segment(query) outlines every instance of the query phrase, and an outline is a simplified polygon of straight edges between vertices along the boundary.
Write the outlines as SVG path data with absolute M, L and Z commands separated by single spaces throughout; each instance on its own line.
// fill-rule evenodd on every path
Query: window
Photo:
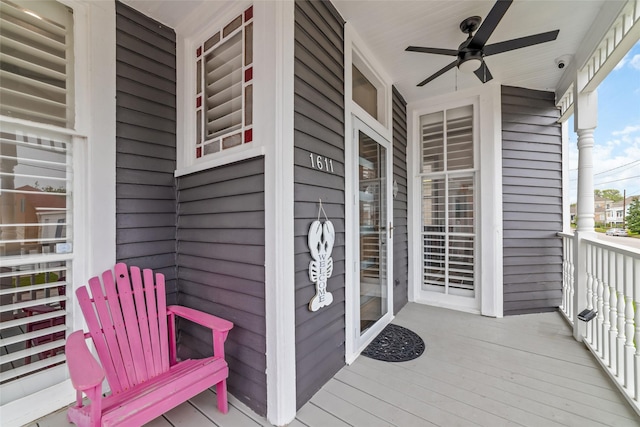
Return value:
M 423 290 L 463 296 L 474 296 L 475 202 L 475 183 L 473 129 L 473 106 L 466 106 L 425 115 L 420 118 L 422 196 Z
M 352 60 L 351 71 L 351 97 L 353 102 L 359 107 L 369 116 L 380 124 L 385 127 L 389 126 L 390 116 L 389 117 L 390 99 L 390 85 L 386 84 L 381 76 L 374 70 L 369 62 L 364 60 L 361 52 L 357 50 L 354 45 Z M 368 121 L 368 117 L 355 110 L 355 114 L 363 120 Z
M 378 104 L 377 99 L 378 95 L 376 87 L 371 83 L 357 67 L 353 64 L 352 84 L 353 100 L 375 119 L 378 119 Z
M 67 289 L 72 257 L 72 184 L 73 180 L 72 159 L 74 137 L 68 129 L 74 126 L 73 87 L 73 14 L 69 8 L 55 1 L 43 2 L 0 0 L 1 39 L 0 93 L 2 100 L 0 112 L 0 219 L 0 255 L 3 261 L 0 276 L 1 323 L 0 328 L 0 383 L 3 389 L 0 405 L 60 382 L 66 377 L 64 348 L 67 325 Z M 14 119 L 26 120 L 34 124 L 28 125 Z
M 196 59 L 196 134 L 195 157 L 200 158 L 252 142 L 253 138 L 253 18 L 253 8 L 250 7 L 197 47 L 195 53 Z

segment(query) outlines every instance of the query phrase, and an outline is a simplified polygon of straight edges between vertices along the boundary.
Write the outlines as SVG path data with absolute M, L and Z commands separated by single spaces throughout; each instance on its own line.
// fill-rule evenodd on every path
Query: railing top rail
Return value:
M 572 232 L 558 232 L 557 235 L 559 237 L 574 237 L 574 233 Z
M 637 249 L 622 245 L 605 241 L 600 240 L 596 238 L 585 237 L 581 240 L 586 243 L 593 246 L 598 247 L 609 250 L 613 249 L 617 252 L 631 257 L 640 259 L 640 249 Z

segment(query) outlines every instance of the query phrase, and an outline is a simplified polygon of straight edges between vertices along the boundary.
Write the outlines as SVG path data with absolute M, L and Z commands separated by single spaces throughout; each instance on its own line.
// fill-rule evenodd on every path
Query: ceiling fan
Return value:
M 485 83 L 493 78 L 485 62 L 484 57 L 547 42 L 555 40 L 560 30 L 551 31 L 492 44 L 486 45 L 489 38 L 514 0 L 498 0 L 482 23 L 482 17 L 476 16 L 469 17 L 460 23 L 461 32 L 468 34 L 467 38 L 456 50 L 415 46 L 406 47 L 406 51 L 453 56 L 458 57 L 453 62 L 447 65 L 421 82 L 417 86 L 423 86 L 448 71 L 457 66 L 461 72 L 474 72 L 479 79 Z

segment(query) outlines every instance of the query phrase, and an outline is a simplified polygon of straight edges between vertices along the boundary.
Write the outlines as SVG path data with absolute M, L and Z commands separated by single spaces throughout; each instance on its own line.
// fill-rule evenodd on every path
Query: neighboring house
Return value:
M 54 239 L 63 237 L 62 227 L 65 221 L 66 200 L 66 194 L 62 192 L 47 192 L 28 185 L 16 188 L 16 195 L 9 193 L 0 194 L 0 204 L 9 203 L 8 198 L 13 197 L 14 209 L 13 217 L 16 224 L 20 224 L 13 231 L 19 239 L 26 239 L 35 247 L 41 245 L 43 241 L 54 243 Z M 29 224 L 37 224 L 37 226 L 29 226 Z M 3 232 L 8 231 L 3 228 Z M 28 251 L 28 247 L 23 248 Z
M 634 199 L 640 197 L 636 195 L 628 197 L 623 201 L 609 203 L 606 210 L 606 223 L 609 227 L 613 227 L 622 226 L 624 223 L 624 219 L 629 212 L 630 206 Z
M 466 74 L 455 67 L 456 47 L 467 37 L 457 29 L 463 18 L 488 15 L 495 2 L 215 1 L 68 1 L 37 3 L 15 0 L 1 0 L 3 35 L 2 104 L 2 194 L 26 194 L 16 183 L 39 179 L 64 179 L 73 201 L 65 206 L 66 223 L 57 236 L 72 244 L 54 252 L 21 253 L 28 236 L 4 236 L 2 289 L 10 289 L 27 266 L 34 275 L 65 262 L 67 286 L 75 288 L 120 260 L 166 274 L 169 301 L 210 312 L 235 322 L 227 342 L 230 393 L 275 424 L 285 424 L 339 368 L 352 361 L 409 300 L 493 317 L 557 310 L 562 296 L 562 243 L 556 234 L 569 226 L 564 210 L 569 152 L 563 141 L 567 118 L 574 113 L 581 159 L 579 174 L 588 174 L 597 113 L 596 86 L 638 39 L 638 1 L 546 2 L 514 1 L 487 44 L 560 29 L 557 40 L 489 57 L 479 75 Z M 2 420 L 26 423 L 74 400 L 62 354 L 21 365 L 25 345 L 17 343 L 2 350 Z M 331 305 L 310 310 L 316 287 L 309 277 L 308 233 L 314 220 L 333 222 L 333 270 L 328 282 Z M 180 324 L 179 351 L 184 356 L 210 352 L 210 336 L 191 325 Z M 3 228 L 27 222 L 41 227 L 49 213 L 22 220 L 3 199 Z M 72 291 L 67 291 L 67 331 L 82 328 L 83 322 Z M 447 47 L 449 57 L 404 51 L 408 45 Z M 420 88 L 415 85 L 444 66 L 450 70 Z M 25 324 L 19 306 L 14 306 L 13 333 Z M 590 210 L 594 200 L 582 195 L 577 214 Z M 59 310 L 61 299 L 45 301 Z
M 594 196 L 594 206 L 595 222 L 604 225 L 607 219 L 607 211 L 614 202 L 605 198 L 598 196 Z

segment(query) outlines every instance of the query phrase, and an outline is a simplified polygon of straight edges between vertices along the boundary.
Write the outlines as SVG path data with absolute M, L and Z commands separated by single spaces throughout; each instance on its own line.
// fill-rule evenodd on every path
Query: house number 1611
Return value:
M 309 154 L 312 168 L 317 169 L 321 171 L 332 172 L 333 174 L 334 170 L 332 159 L 311 153 Z

